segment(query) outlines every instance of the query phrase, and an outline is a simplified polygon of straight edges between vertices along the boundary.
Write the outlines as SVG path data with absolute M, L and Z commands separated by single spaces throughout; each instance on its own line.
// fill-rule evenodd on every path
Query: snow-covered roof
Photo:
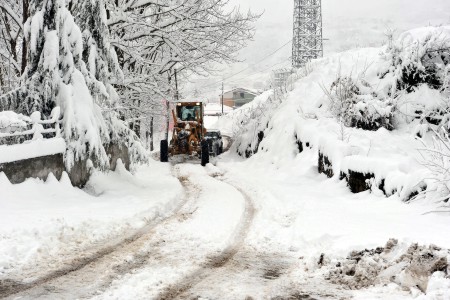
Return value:
M 256 90 L 247 88 L 237 87 L 225 92 L 226 93 L 228 93 L 236 91 L 244 91 L 248 93 L 252 94 L 256 96 L 260 94 L 262 94 Z

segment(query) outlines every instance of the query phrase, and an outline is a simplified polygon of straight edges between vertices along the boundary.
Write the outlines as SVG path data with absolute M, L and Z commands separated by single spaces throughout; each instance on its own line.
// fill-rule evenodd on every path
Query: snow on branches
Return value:
M 15 89 L 20 85 L 20 77 L 24 70 L 26 65 L 26 45 L 23 33 L 23 20 L 27 18 L 26 10 L 23 14 L 23 7 L 27 7 L 28 0 L 19 1 L 13 0 L 2 0 L 0 3 L 0 94 L 6 93 Z
M 173 100 L 175 93 L 175 69 L 180 82 L 191 74 L 207 75 L 214 71 L 214 64 L 234 62 L 236 53 L 253 37 L 253 22 L 259 17 L 250 13 L 242 14 L 238 9 L 228 10 L 228 0 L 162 0 L 158 1 L 134 0 L 107 0 L 107 23 L 112 35 L 111 45 L 116 49 L 119 63 L 125 75 L 124 79 L 115 82 L 122 100 L 122 107 L 125 116 L 130 122 L 147 118 L 157 118 L 164 113 L 161 100 Z
M 442 201 L 448 203 L 450 199 L 450 139 L 448 129 L 441 127 L 440 129 L 432 130 L 432 143 L 423 142 L 424 148 L 419 150 L 423 158 L 423 165 L 427 167 L 431 172 L 434 186 L 427 189 L 427 194 L 431 194 L 434 199 L 437 199 L 438 202 Z
M 137 156 L 136 152 L 140 152 L 136 136 L 119 120 L 114 108 L 118 96 L 110 82 L 113 76 L 119 74 L 113 51 L 109 46 L 104 7 L 101 0 L 93 1 L 84 1 L 74 5 L 68 4 L 63 0 L 30 0 L 30 17 L 25 26 L 25 34 L 30 43 L 28 56 L 29 60 L 23 84 L 27 87 L 27 96 L 19 112 L 30 113 L 37 110 L 47 116 L 53 107 L 60 106 L 63 114 L 63 129 L 62 134 L 68 146 L 65 158 L 66 165 L 69 170 L 78 161 L 92 161 L 92 165 L 100 169 L 109 168 L 109 160 L 104 147 L 112 142 L 120 142 L 130 147 L 138 147 L 130 150 Z M 72 15 L 70 8 L 74 11 Z

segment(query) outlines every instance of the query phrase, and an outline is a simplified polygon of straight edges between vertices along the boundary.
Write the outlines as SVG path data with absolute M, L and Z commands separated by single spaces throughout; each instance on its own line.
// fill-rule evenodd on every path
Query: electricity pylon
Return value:
M 323 57 L 322 19 L 321 0 L 294 0 L 294 24 L 292 56 L 292 66 L 295 68 L 303 67 L 306 63 L 313 59 Z

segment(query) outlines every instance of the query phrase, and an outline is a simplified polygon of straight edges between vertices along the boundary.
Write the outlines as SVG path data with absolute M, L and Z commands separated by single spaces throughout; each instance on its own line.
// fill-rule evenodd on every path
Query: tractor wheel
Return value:
M 209 163 L 209 149 L 207 141 L 202 141 L 201 144 L 201 165 L 204 166 Z
M 168 162 L 168 141 L 166 140 L 161 140 L 160 145 L 160 161 L 163 162 Z

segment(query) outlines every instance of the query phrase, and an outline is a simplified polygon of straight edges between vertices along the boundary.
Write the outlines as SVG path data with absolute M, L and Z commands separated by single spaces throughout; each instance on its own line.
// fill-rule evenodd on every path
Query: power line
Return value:
M 234 80 L 227 82 L 228 83 L 235 83 L 240 80 L 243 80 L 248 79 L 252 76 L 257 74 L 262 73 L 278 65 L 280 65 L 286 63 L 291 60 L 291 57 L 287 57 L 289 58 L 286 58 L 282 61 L 272 65 L 262 70 L 256 72 Z M 208 93 L 216 90 L 216 88 L 212 89 L 209 89 L 205 91 L 203 90 L 200 92 L 204 93 Z
M 238 80 L 247 79 L 252 76 L 257 74 L 262 73 L 276 66 L 286 63 L 286 62 L 291 60 L 291 57 L 288 57 L 282 61 L 268 67 L 264 69 L 251 74 L 241 78 L 230 81 L 232 83 L 238 81 Z
M 257 65 L 278 52 L 292 42 L 292 39 L 291 39 L 273 52 L 266 56 L 262 59 L 254 64 L 251 65 L 246 68 L 223 79 L 214 83 L 206 85 L 199 88 L 205 88 L 210 86 L 215 85 L 242 73 L 247 70 L 256 65 Z

